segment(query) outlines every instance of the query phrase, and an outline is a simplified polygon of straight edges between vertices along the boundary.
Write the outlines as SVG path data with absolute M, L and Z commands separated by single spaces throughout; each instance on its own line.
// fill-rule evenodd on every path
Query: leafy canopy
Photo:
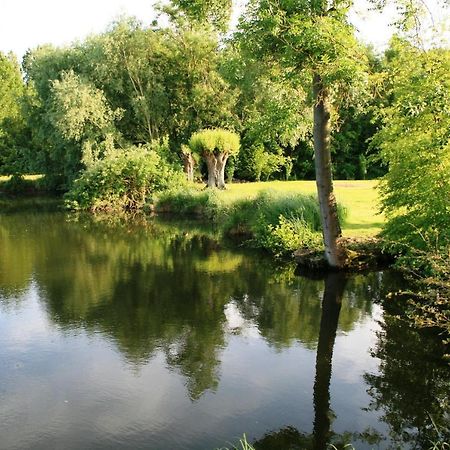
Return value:
M 237 155 L 240 148 L 240 139 L 238 134 L 224 129 L 207 129 L 194 133 L 189 140 L 189 146 L 193 152 L 201 155 L 208 154 L 212 154 L 216 155 L 221 154 L 226 154 L 230 156 Z
M 425 247 L 431 245 L 450 243 L 450 51 L 445 49 L 420 50 L 401 41 L 395 41 L 391 50 L 391 61 L 386 75 L 390 85 L 389 93 L 393 102 L 381 112 L 384 124 L 373 140 L 381 149 L 382 158 L 390 167 L 381 184 L 382 206 L 389 219 L 385 232 L 389 237 L 410 243 L 419 247 Z

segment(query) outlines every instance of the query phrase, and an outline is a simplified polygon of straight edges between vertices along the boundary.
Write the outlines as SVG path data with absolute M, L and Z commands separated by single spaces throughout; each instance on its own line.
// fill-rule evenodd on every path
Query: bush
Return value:
M 322 237 L 320 232 L 312 228 L 305 220 L 294 217 L 287 218 L 280 214 L 277 225 L 266 225 L 264 232 L 259 234 L 259 245 L 268 250 L 276 256 L 284 256 L 292 253 L 300 248 L 317 249 L 322 248 Z
M 296 194 L 279 194 L 269 191 L 263 191 L 254 199 L 247 199 L 236 202 L 227 214 L 227 220 L 224 226 L 226 232 L 251 235 L 251 242 L 254 247 L 264 248 L 277 256 L 282 256 L 288 254 L 301 247 L 316 248 L 321 245 L 321 227 L 319 206 L 315 197 Z
M 167 191 L 158 196 L 156 204 L 156 208 L 158 212 L 167 212 L 179 216 L 190 216 L 209 219 L 216 222 L 226 213 L 227 207 L 218 194 L 217 190 L 209 190 L 199 191 L 194 188 L 187 188 L 182 190 L 176 189 Z
M 109 210 L 134 210 L 142 208 L 147 201 L 151 201 L 152 194 L 164 191 L 180 185 L 184 184 L 184 176 L 182 172 L 166 163 L 154 150 L 149 150 L 144 147 L 130 147 L 130 148 L 116 152 L 102 160 L 96 162 L 82 173 L 81 177 L 74 182 L 72 187 L 65 197 L 67 206 L 72 209 Z
M 264 249 L 278 256 L 284 256 L 301 247 L 317 249 L 322 245 L 320 214 L 318 202 L 315 197 L 296 194 L 281 194 L 269 191 L 262 191 L 256 198 L 239 200 L 231 204 L 224 201 L 219 191 L 214 190 L 200 191 L 193 189 L 181 191 L 170 191 L 163 194 L 159 197 L 156 210 L 170 212 L 180 215 L 188 215 L 206 218 L 218 224 L 223 233 L 230 235 L 248 238 L 246 242 L 250 246 Z M 339 213 L 342 219 L 346 212 L 340 206 Z

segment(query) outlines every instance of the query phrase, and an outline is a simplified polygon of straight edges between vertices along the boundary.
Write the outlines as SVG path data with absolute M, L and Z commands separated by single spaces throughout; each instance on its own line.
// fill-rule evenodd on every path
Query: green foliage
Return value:
M 427 328 L 437 330 L 441 334 L 444 345 L 450 349 L 450 250 L 420 251 L 409 247 L 397 258 L 395 265 L 397 269 L 401 271 L 409 282 L 411 288 L 401 294 L 409 298 L 408 304 L 405 308 L 407 317 L 419 328 Z M 398 245 L 394 249 L 399 252 Z
M 22 175 L 14 174 L 11 178 L 6 181 L 1 182 L 0 187 L 0 191 L 9 194 L 23 194 L 36 191 L 36 181 L 32 180 L 26 180 Z
M 153 150 L 142 147 L 117 150 L 117 151 L 94 163 L 75 181 L 72 188 L 66 195 L 66 203 L 68 207 L 73 209 L 108 210 L 133 210 L 142 208 L 154 193 L 160 192 L 182 184 L 184 180 L 183 174 L 170 166 Z
M 5 55 L 0 52 L 0 174 L 19 174 L 24 172 L 26 168 L 26 163 L 24 160 L 24 147 L 29 146 L 28 132 L 23 114 L 21 103 L 23 97 L 26 93 L 26 88 L 24 84 L 18 63 L 13 55 Z
M 224 217 L 228 208 L 226 204 L 218 195 L 217 191 L 208 189 L 201 192 L 194 188 L 188 188 L 184 189 L 175 189 L 163 192 L 157 197 L 156 208 L 158 212 L 168 212 L 174 215 L 184 217 L 196 217 L 205 218 L 217 222 Z
M 252 180 L 259 181 L 263 178 L 264 180 L 268 180 L 271 175 L 280 171 L 282 167 L 286 165 L 287 157 L 286 157 L 279 153 L 273 153 L 266 150 L 263 144 L 255 144 L 249 147 L 245 147 L 241 152 L 239 156 L 239 173 L 244 176 L 244 178 Z
M 383 209 L 388 218 L 384 233 L 388 238 L 422 249 L 432 249 L 450 244 L 450 208 L 448 200 L 450 196 L 450 51 L 442 49 L 423 51 L 396 40 L 391 51 L 392 57 L 387 75 L 390 84 L 389 94 L 393 99 L 391 105 L 381 111 L 384 126 L 375 136 L 375 143 L 380 147 L 383 160 L 389 167 L 388 173 L 384 176 L 380 191 Z
M 231 131 L 223 129 L 206 129 L 201 131 L 194 133 L 189 140 L 189 146 L 192 151 L 193 152 L 200 155 L 212 154 L 217 155 L 221 154 L 236 155 L 238 154 L 240 147 L 240 142 L 239 135 Z
M 12 54 L 6 55 L 0 52 L 0 124 L 7 118 L 15 118 L 20 116 L 20 106 L 17 100 L 24 92 L 25 88 L 22 79 L 19 65 L 16 59 Z
M 304 1 L 299 4 L 288 1 L 275 2 L 271 0 L 252 0 L 240 24 L 241 47 L 256 58 L 264 58 L 270 61 L 278 60 L 287 71 L 287 76 L 304 79 L 314 73 L 319 74 L 325 85 L 332 90 L 332 97 L 336 104 L 344 104 L 353 101 L 355 95 L 360 93 L 366 83 L 366 56 L 356 40 L 352 26 L 348 22 L 346 16 L 351 3 L 346 1 L 335 1 L 329 11 L 325 2 Z
M 103 92 L 95 88 L 88 83 L 83 81 L 71 70 L 61 73 L 61 80 L 54 80 L 51 87 L 52 103 L 49 113 L 50 121 L 66 140 L 81 144 L 82 154 L 81 161 L 86 167 L 107 155 L 114 147 L 114 137 L 116 133 L 113 121 L 120 119 L 121 110 L 112 111 L 108 104 Z
M 220 230 L 227 235 L 245 238 L 248 246 L 265 249 L 276 256 L 287 256 L 300 247 L 321 248 L 321 227 L 319 206 L 315 197 L 306 195 L 279 193 L 271 191 L 262 191 L 253 199 L 240 199 L 230 202 L 225 201 L 217 190 L 199 191 L 193 190 L 173 190 L 160 194 L 156 203 L 156 210 L 162 212 L 168 212 L 183 216 L 190 216 L 204 217 L 218 225 Z M 347 214 L 341 206 L 338 210 L 342 219 Z
M 164 11 L 171 17 L 173 21 L 180 23 L 183 19 L 187 19 L 189 23 L 206 26 L 212 26 L 219 31 L 223 32 L 227 31 L 229 22 L 231 17 L 232 4 L 231 0 L 171 0 L 170 6 L 164 8 Z
M 260 238 L 260 246 L 270 249 L 271 253 L 280 256 L 292 253 L 300 248 L 317 249 L 322 248 L 322 236 L 317 230 L 313 230 L 310 224 L 303 219 L 295 217 L 286 218 L 280 214 L 278 224 L 274 226 L 272 225 L 267 225 L 267 228 Z
M 217 34 L 205 27 L 183 26 L 175 28 L 145 28 L 133 19 L 121 19 L 105 33 L 89 37 L 86 41 L 61 49 L 46 46 L 40 47 L 28 53 L 24 62 L 27 80 L 35 92 L 28 102 L 28 122 L 32 130 L 32 141 L 39 149 L 33 156 L 34 170 L 62 180 L 63 188 L 67 188 L 83 169 L 98 158 L 102 158 L 115 147 L 147 143 L 168 136 L 172 153 L 178 152 L 181 143 L 186 142 L 194 131 L 208 127 L 236 127 L 237 119 L 232 112 L 236 95 L 218 71 L 220 57 Z
M 221 72 L 225 78 L 238 92 L 238 97 L 235 109 L 240 120 L 242 141 L 242 149 L 236 168 L 237 178 L 242 179 L 256 180 L 260 177 L 267 178 L 279 174 L 283 168 L 289 166 L 289 156 L 296 160 L 299 155 L 296 147 L 302 140 L 309 139 L 308 132 L 311 126 L 312 120 L 311 110 L 307 101 L 307 88 L 296 80 L 284 77 L 279 65 L 273 61 L 269 64 L 254 58 L 242 49 L 243 45 L 238 37 L 232 41 L 230 48 L 226 50 L 224 59 L 221 65 Z M 260 169 L 261 165 L 266 169 L 263 176 Z M 260 163 L 255 170 L 253 165 L 256 161 Z M 308 162 L 312 166 L 312 158 Z
M 291 254 L 295 250 L 301 247 L 320 248 L 321 236 L 320 232 L 321 228 L 319 205 L 315 197 L 295 194 L 281 194 L 270 191 L 261 191 L 255 199 L 237 201 L 231 206 L 224 224 L 224 229 L 227 233 L 248 235 L 252 246 L 262 248 L 277 256 L 283 256 Z

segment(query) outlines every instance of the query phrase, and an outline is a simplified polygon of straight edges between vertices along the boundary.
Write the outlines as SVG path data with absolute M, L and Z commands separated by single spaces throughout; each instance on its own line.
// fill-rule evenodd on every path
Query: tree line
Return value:
M 280 63 L 270 63 L 249 52 L 244 43 L 250 39 L 250 32 L 242 31 L 226 41 L 214 26 L 180 19 L 170 27 L 144 26 L 134 19 L 124 18 L 112 24 L 103 34 L 88 37 L 82 42 L 63 48 L 44 45 L 27 52 L 20 67 L 12 55 L 1 55 L 2 93 L 0 107 L 0 170 L 3 174 L 26 173 L 43 173 L 52 188 L 67 189 L 89 163 L 115 149 L 168 138 L 171 160 L 182 162 L 184 154 L 182 146 L 199 130 L 218 127 L 237 132 L 241 138 L 240 156 L 229 156 L 226 177 L 247 180 L 286 179 L 314 179 L 311 103 L 308 82 L 301 77 L 305 75 L 301 70 L 298 77 L 288 77 Z M 361 104 L 349 104 L 340 111 L 340 120 L 333 124 L 332 132 L 337 138 L 333 145 L 335 177 L 345 179 L 373 177 L 383 172 L 381 164 L 372 158 L 367 141 L 376 129 L 370 108 L 361 108 Z M 374 67 L 382 63 L 366 48 L 361 51 L 369 55 Z M 197 167 L 197 175 L 206 174 L 206 162 Z

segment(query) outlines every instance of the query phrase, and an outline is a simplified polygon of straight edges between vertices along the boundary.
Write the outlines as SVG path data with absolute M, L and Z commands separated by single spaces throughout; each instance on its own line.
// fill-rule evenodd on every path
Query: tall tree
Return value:
M 387 92 L 391 99 L 391 105 L 379 111 L 384 124 L 373 140 L 381 149 L 381 156 L 389 168 L 381 183 L 381 202 L 388 219 L 384 232 L 391 239 L 419 248 L 436 250 L 441 246 L 450 245 L 450 210 L 448 201 L 450 193 L 450 51 L 446 49 L 433 49 L 425 51 L 396 38 L 389 49 L 389 61 L 386 74 Z
M 20 102 L 26 91 L 19 66 L 16 59 L 13 55 L 5 55 L 0 52 L 0 173 L 19 173 L 23 167 L 23 163 L 19 149 L 22 143 L 23 138 L 26 133 L 24 119 Z
M 331 120 L 333 112 L 332 105 L 337 106 L 340 102 L 351 100 L 350 91 L 358 92 L 354 87 L 364 80 L 365 56 L 359 47 L 354 36 L 354 31 L 346 19 L 351 2 L 340 0 L 253 0 L 241 20 L 239 33 L 241 45 L 253 54 L 265 59 L 271 64 L 274 60 L 285 67 L 285 77 L 307 77 L 311 80 L 314 121 L 313 134 L 317 189 L 321 210 L 322 224 L 326 258 L 330 266 L 340 268 L 344 265 L 345 255 L 340 243 L 341 231 L 333 188 L 330 143 Z

